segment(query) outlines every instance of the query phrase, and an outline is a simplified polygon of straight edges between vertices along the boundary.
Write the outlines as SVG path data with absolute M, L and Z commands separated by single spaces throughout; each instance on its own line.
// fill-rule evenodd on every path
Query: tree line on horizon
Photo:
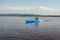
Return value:
M 60 17 L 60 15 L 43 15 L 31 14 L 0 14 L 0 16 L 34 16 L 45 17 Z

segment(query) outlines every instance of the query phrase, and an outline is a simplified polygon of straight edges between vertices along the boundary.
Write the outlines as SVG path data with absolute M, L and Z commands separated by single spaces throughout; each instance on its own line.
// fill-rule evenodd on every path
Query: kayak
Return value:
M 28 23 L 36 23 L 44 21 L 42 20 L 25 20 L 27 24 Z

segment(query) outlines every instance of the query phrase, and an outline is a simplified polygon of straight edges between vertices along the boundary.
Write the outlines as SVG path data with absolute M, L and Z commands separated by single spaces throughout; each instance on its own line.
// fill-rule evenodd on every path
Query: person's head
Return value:
M 36 20 L 38 20 L 38 17 L 36 15 Z

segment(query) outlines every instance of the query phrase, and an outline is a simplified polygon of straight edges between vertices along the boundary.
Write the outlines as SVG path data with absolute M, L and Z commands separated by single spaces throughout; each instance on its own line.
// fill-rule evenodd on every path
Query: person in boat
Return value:
M 38 17 L 36 16 L 35 20 L 38 20 Z

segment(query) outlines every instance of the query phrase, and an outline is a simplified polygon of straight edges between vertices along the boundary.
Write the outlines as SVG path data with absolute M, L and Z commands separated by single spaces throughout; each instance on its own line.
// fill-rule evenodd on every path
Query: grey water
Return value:
M 44 21 L 37 23 L 31 23 L 27 24 L 26 25 L 25 20 L 30 19 L 35 19 L 35 17 L 11 17 L 5 16 L 1 16 L 0 19 L 0 40 L 60 40 L 60 17 L 40 17 L 38 18 L 43 20 Z

